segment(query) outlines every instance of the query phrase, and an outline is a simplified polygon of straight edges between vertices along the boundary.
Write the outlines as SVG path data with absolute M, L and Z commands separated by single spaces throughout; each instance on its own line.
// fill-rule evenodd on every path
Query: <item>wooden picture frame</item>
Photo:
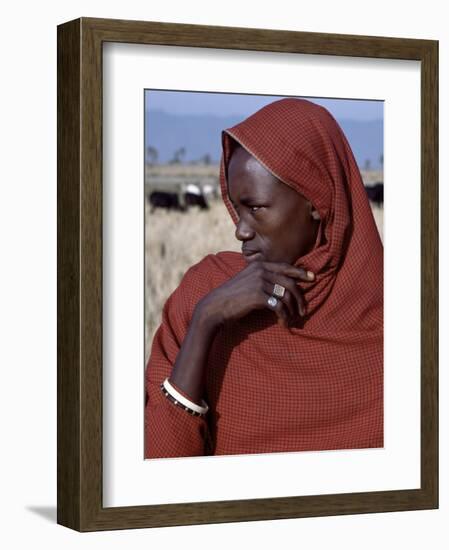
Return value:
M 87 531 L 277 519 L 438 508 L 438 125 L 438 41 L 376 37 L 133 21 L 81 18 L 58 26 L 58 326 L 58 402 L 57 523 L 79 531 Z M 104 508 L 102 498 L 102 121 L 102 46 L 104 42 L 169 45 L 209 48 L 409 60 L 418 60 L 421 64 L 421 420 L 421 489 L 416 489 L 224 501 Z

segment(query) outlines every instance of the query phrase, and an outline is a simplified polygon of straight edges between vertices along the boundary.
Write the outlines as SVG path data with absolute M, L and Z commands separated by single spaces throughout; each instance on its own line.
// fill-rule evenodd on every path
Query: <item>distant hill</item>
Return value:
M 174 115 L 158 110 L 148 110 L 145 116 L 145 132 L 146 148 L 150 146 L 156 149 L 158 154 L 157 162 L 162 163 L 169 162 L 174 156 L 176 151 L 184 148 L 185 152 L 180 157 L 181 162 L 189 162 L 198 160 L 209 154 L 211 163 L 218 163 L 220 158 L 221 150 L 220 138 L 222 129 L 230 127 L 243 120 L 241 115 L 230 116 L 202 115 Z M 344 119 L 338 121 L 350 143 L 359 166 L 363 168 L 368 161 L 372 169 L 377 169 L 381 167 L 380 158 L 383 153 L 383 120 L 361 121 Z

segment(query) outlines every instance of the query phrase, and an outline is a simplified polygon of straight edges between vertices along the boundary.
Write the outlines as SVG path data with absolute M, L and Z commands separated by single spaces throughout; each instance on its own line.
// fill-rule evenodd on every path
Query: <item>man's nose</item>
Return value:
M 241 218 L 240 218 L 237 224 L 235 234 L 236 239 L 242 241 L 246 241 L 252 239 L 254 236 L 254 230 Z

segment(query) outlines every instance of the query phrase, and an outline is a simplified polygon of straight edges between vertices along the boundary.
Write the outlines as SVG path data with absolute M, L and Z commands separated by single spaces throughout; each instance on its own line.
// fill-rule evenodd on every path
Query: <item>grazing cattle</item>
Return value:
M 373 202 L 378 206 L 383 205 L 384 195 L 383 182 L 378 182 L 376 183 L 365 187 L 369 200 Z
M 189 183 L 185 188 L 184 197 L 184 201 L 187 208 L 190 206 L 199 206 L 203 210 L 208 209 L 209 207 L 205 194 L 201 186 L 197 184 L 193 183 Z
M 184 211 L 186 207 L 180 203 L 179 196 L 177 193 L 173 192 L 157 191 L 153 191 L 149 196 L 149 201 L 151 205 L 151 213 L 157 208 L 165 208 L 168 210 L 177 210 Z
M 203 191 L 202 187 L 196 184 L 190 183 L 186 185 L 181 185 L 171 186 L 166 190 L 161 189 L 162 186 L 153 187 L 153 191 L 147 196 L 150 203 L 152 213 L 157 208 L 163 208 L 168 210 L 172 210 L 186 212 L 190 206 L 197 206 L 202 210 L 209 210 L 209 204 L 207 194 Z
M 198 194 L 187 192 L 186 192 L 184 196 L 186 207 L 193 206 L 199 206 L 201 210 L 208 209 L 209 209 L 209 206 L 204 195 L 202 194 Z

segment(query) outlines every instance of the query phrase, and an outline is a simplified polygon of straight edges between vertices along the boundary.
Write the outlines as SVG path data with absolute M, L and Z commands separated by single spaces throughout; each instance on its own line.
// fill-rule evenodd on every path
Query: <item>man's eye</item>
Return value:
M 262 207 L 258 206 L 251 206 L 249 207 L 251 211 L 251 212 L 255 212 Z

